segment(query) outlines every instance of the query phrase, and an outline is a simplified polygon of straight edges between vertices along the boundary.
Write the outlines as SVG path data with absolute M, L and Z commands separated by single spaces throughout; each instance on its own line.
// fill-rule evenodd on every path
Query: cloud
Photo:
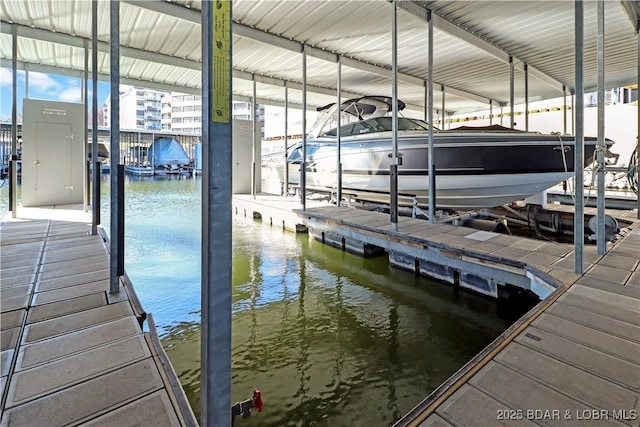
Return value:
M 58 100 L 64 102 L 69 102 L 78 103 L 82 102 L 81 95 L 82 94 L 80 86 L 76 85 L 71 86 L 66 88 L 59 93 Z
M 12 84 L 12 73 L 11 69 L 7 68 L 0 68 L 0 84 L 4 87 L 8 87 L 10 88 Z M 23 81 L 24 81 L 24 71 L 18 70 L 18 81 L 19 83 Z
M 29 90 L 31 90 L 49 93 L 62 90 L 63 89 L 62 85 L 48 75 L 43 73 L 37 72 L 29 72 Z

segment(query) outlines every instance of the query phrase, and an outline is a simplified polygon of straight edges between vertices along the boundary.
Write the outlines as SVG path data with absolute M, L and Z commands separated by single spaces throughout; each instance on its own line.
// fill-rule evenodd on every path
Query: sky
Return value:
M 28 93 L 30 98 L 55 101 L 78 103 L 82 103 L 82 80 L 78 78 L 60 76 L 36 72 L 29 72 L 29 88 Z M 12 79 L 12 71 L 7 68 L 0 68 L 0 121 L 11 121 Z M 18 116 L 21 117 L 22 105 L 22 100 L 26 94 L 26 73 L 19 70 L 17 76 L 17 96 Z M 98 106 L 101 107 L 109 93 L 109 83 L 105 82 L 98 82 Z M 89 80 L 89 108 L 91 108 L 92 82 Z

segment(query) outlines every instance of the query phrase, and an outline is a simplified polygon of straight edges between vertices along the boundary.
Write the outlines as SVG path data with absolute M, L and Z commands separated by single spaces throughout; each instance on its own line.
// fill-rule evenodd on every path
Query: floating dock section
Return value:
M 640 422 L 640 271 L 638 267 L 638 253 L 640 246 L 640 231 L 635 223 L 634 228 L 604 256 L 592 258 L 587 267 L 586 273 L 573 282 L 569 282 L 541 303 L 407 414 L 396 426 L 511 425 L 621 425 L 638 426 Z
M 83 223 L 42 219 L 6 222 L 0 229 L 1 303 L 1 426 L 119 425 L 193 426 L 197 423 L 182 389 L 158 339 L 151 315 L 143 311 L 126 276 L 121 281 L 119 294 L 109 295 L 109 254 L 103 236 L 90 236 L 90 226 Z M 146 321 L 149 331 L 142 330 Z
M 532 291 L 541 298 L 546 298 L 568 278 L 574 278 L 566 269 L 572 256 L 572 245 L 564 245 L 443 224 L 430 224 L 424 220 L 400 217 L 397 230 L 393 230 L 387 214 L 344 207 L 325 206 L 298 211 L 311 235 L 318 240 L 365 256 L 386 252 L 392 265 L 415 272 L 492 297 L 497 298 L 506 285 L 511 285 Z

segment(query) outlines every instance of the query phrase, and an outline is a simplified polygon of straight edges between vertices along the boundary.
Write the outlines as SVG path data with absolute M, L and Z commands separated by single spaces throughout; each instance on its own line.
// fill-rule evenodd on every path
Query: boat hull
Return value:
M 438 207 L 459 210 L 494 207 L 529 197 L 572 177 L 574 169 L 573 137 L 531 134 L 518 135 L 519 141 L 513 141 L 513 135 L 478 135 L 452 134 L 438 137 L 434 144 L 436 179 L 436 203 Z M 344 191 L 356 194 L 388 194 L 390 186 L 391 145 L 389 138 L 379 137 L 372 140 L 370 134 L 367 139 L 354 137 L 343 142 L 341 151 L 342 169 L 342 187 Z M 398 139 L 398 150 L 401 161 L 398 170 L 398 193 L 408 197 L 418 197 L 421 204 L 428 202 L 429 191 L 428 164 L 428 148 L 423 135 L 406 135 Z M 337 187 L 337 153 L 335 143 L 318 138 L 307 142 L 306 188 L 311 190 L 330 191 Z M 289 180 L 294 186 L 300 182 L 300 161 L 296 161 L 295 148 L 289 158 Z M 585 139 L 584 154 L 585 164 L 589 164 L 594 153 L 595 139 Z

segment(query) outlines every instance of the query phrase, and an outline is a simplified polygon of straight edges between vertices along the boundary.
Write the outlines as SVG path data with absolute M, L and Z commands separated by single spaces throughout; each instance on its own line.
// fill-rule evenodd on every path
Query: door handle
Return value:
M 41 163 L 39 162 L 41 161 L 35 160 L 33 162 L 34 165 L 39 166 L 40 166 Z
M 73 185 L 65 187 L 65 189 L 73 191 Z

